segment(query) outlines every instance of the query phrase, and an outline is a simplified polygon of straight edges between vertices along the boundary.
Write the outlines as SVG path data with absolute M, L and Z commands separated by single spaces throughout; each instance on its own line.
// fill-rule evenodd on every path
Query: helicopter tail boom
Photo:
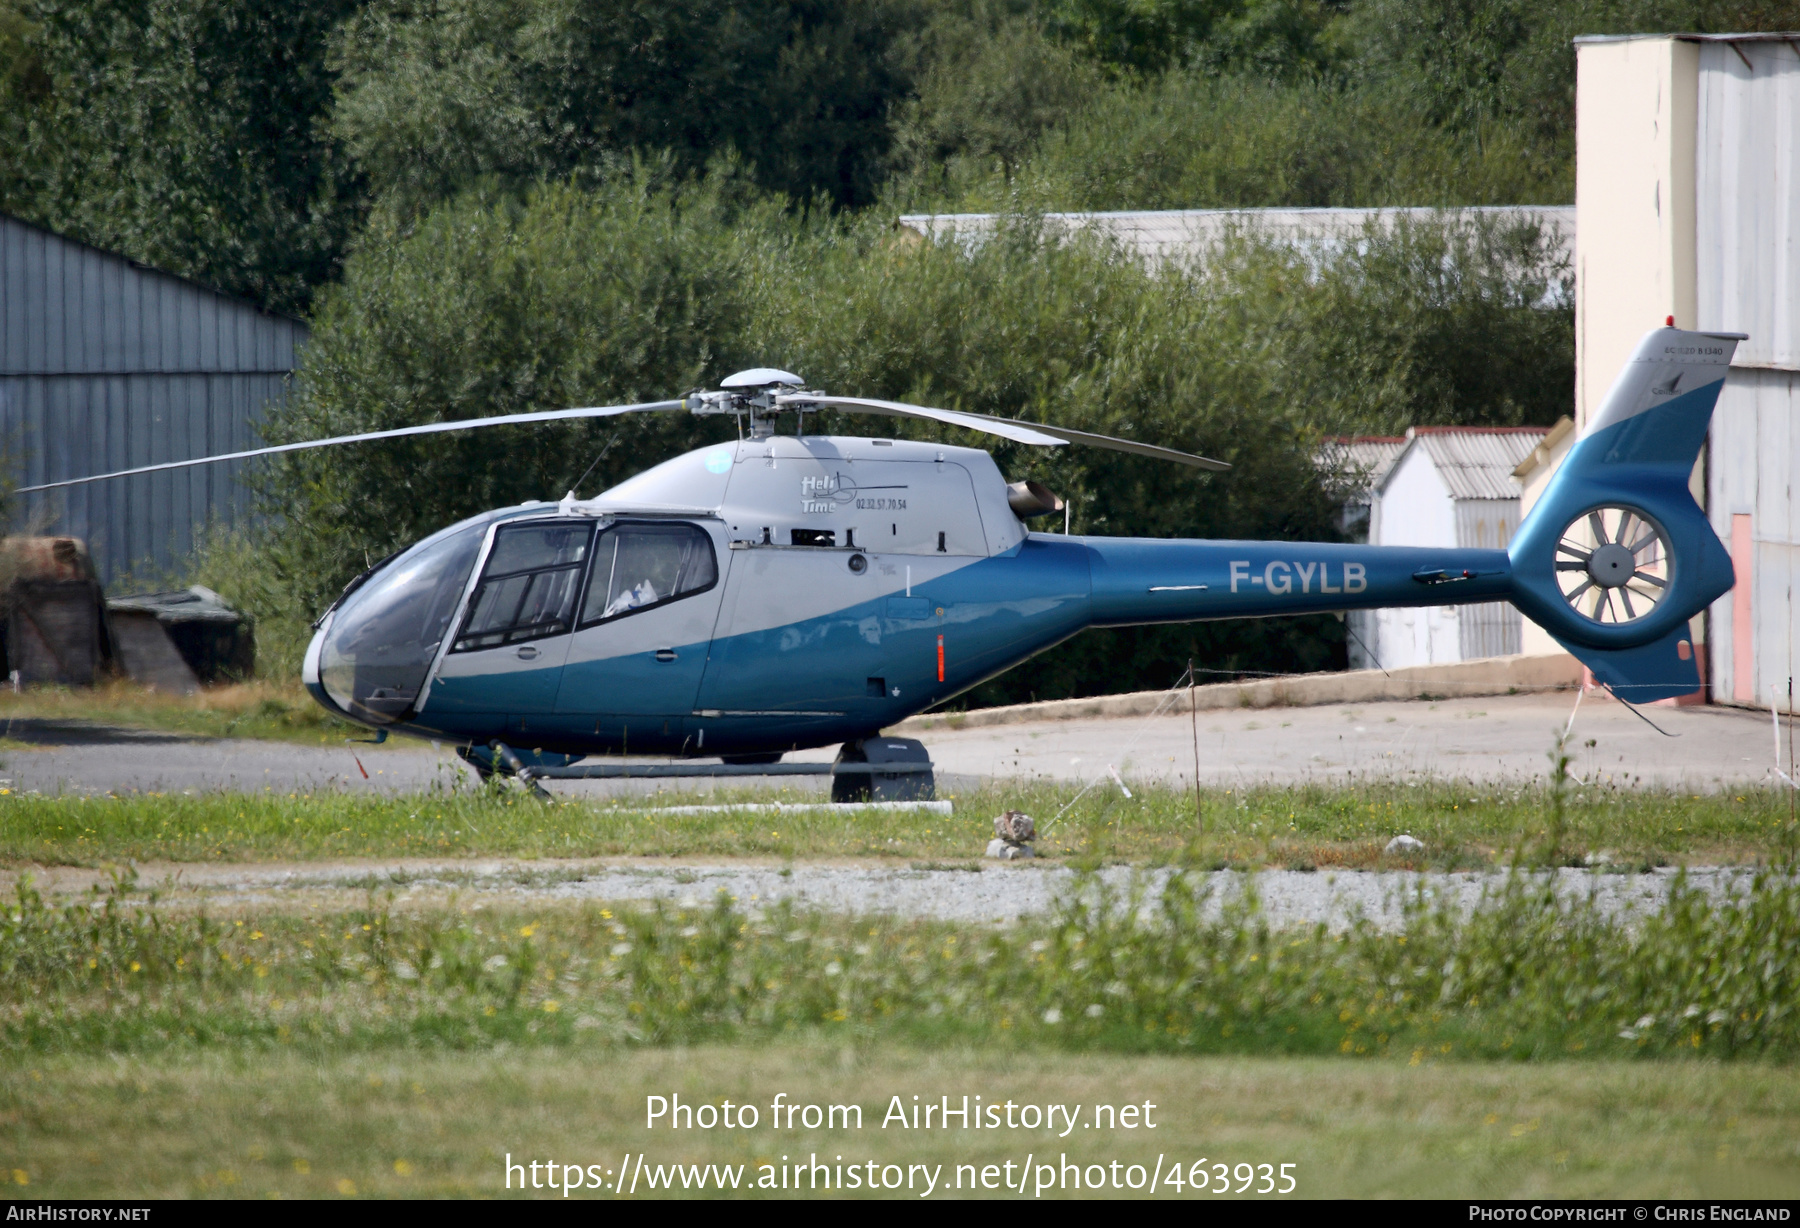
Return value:
M 1357 608 L 1441 605 L 1506 599 L 1510 594 L 1511 560 L 1499 550 L 1384 547 L 1348 544 L 1101 538 L 1081 538 L 1089 556 L 1091 625 L 1104 627 L 1231 618 L 1308 614 Z
M 1091 625 L 1110 626 L 1386 607 L 1444 605 L 1507 600 L 1549 632 L 1621 697 L 1638 703 L 1692 693 L 1701 685 L 1688 621 L 1735 583 L 1731 560 L 1690 490 L 1690 479 L 1739 336 L 1668 328 L 1647 333 L 1581 439 L 1576 443 L 1506 550 L 1436 549 L 1310 543 L 1218 542 L 1085 538 L 1091 581 Z

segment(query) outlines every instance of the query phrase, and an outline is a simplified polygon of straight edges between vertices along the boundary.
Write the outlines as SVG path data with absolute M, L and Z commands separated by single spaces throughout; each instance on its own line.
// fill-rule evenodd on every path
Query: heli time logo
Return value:
M 800 486 L 802 513 L 824 513 L 833 511 L 853 502 L 857 510 L 906 510 L 906 499 L 888 496 L 859 497 L 870 491 L 886 491 L 907 489 L 906 485 L 858 486 L 854 480 L 842 474 L 833 473 L 822 477 L 802 477 Z

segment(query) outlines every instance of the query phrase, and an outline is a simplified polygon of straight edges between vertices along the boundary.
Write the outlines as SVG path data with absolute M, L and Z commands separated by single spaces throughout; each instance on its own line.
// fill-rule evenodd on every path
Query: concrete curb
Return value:
M 1505 694 L 1526 690 L 1571 689 L 1582 683 L 1582 666 L 1569 654 L 1503 656 L 1442 665 L 1412 667 L 1393 671 L 1367 670 L 1301 675 L 1240 683 L 1209 684 L 1193 688 L 1194 707 L 1200 710 L 1377 702 Z M 945 729 L 961 729 L 1044 721 L 1148 715 L 1167 703 L 1167 711 L 1181 713 L 1190 710 L 1187 693 L 1172 699 L 1168 691 L 1156 691 L 1024 704 L 956 713 L 918 715 L 884 731 L 897 737 Z

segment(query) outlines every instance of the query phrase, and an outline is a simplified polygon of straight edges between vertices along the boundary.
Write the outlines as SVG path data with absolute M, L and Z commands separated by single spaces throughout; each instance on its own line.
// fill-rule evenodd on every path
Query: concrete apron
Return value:
M 928 731 L 1104 717 L 1147 715 L 1157 712 L 1322 705 L 1468 697 L 1573 689 L 1584 681 L 1584 669 L 1571 655 L 1561 653 L 1545 655 L 1516 655 L 1385 671 L 1378 669 L 1288 676 L 1249 682 L 1200 685 L 1184 691 L 1175 699 L 1169 691 L 1151 691 L 997 707 L 962 713 L 930 713 L 910 718 L 884 732 L 896 736 L 921 736 Z

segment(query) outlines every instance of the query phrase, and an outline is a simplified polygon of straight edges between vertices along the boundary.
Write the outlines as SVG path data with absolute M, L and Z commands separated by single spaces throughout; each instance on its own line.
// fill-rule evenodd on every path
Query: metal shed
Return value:
M 1375 489 L 1369 536 L 1370 544 L 1505 549 L 1520 520 L 1520 486 L 1513 472 L 1546 438 L 1548 427 L 1490 428 L 1424 427 L 1408 430 L 1407 444 Z M 1377 610 L 1358 630 L 1374 663 L 1387 670 L 1520 653 L 1522 617 L 1507 602 L 1484 602 L 1458 606 Z
M 282 398 L 308 332 L 302 322 L 0 214 L 0 448 L 15 484 L 28 485 L 257 445 L 256 425 L 267 407 Z M 241 463 L 227 463 L 21 496 L 14 513 L 15 528 L 86 539 L 101 582 L 111 587 L 130 576 L 148 583 L 179 570 L 207 523 L 235 524 L 246 513 L 247 493 L 240 483 Z

